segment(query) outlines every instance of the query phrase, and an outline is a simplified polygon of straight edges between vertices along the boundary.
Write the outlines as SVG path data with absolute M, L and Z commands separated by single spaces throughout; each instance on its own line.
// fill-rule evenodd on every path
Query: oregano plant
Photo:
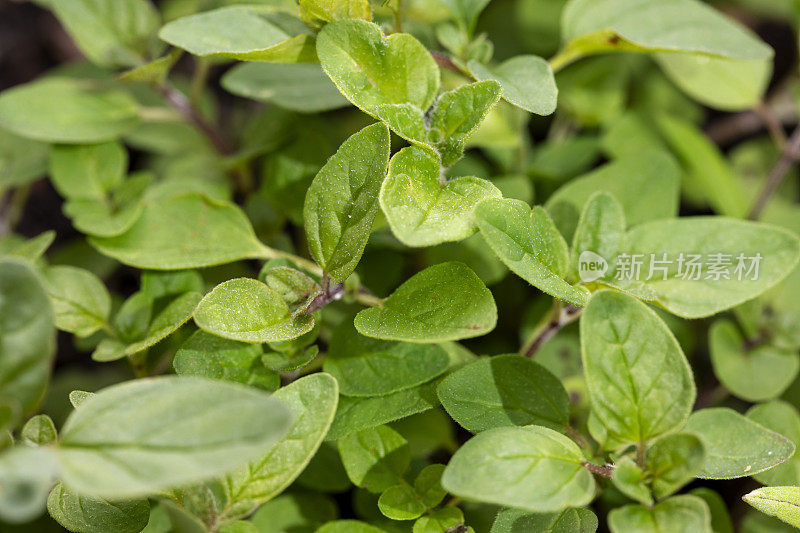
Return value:
M 19 41 L 5 20 L 22 20 L 26 37 L 0 61 L 0 530 L 89 533 L 771 533 L 800 528 L 800 209 L 797 42 L 800 7 L 780 0 L 191 0 L 39 0 L 0 5 L 0 43 Z M 6 70 L 6 57 L 36 46 L 53 47 L 44 63 L 32 51 Z

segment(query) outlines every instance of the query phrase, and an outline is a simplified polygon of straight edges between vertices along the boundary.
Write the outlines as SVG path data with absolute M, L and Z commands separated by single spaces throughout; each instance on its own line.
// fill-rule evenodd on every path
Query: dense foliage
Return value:
M 793 32 L 800 10 L 789 1 L 750 0 L 712 6 L 696 0 L 230 0 L 42 0 L 84 56 L 0 94 L 0 530 L 81 533 L 381 533 L 641 532 L 768 533 L 800 528 L 800 258 L 798 180 L 793 164 L 800 156 L 800 128 L 787 138 L 782 123 L 797 122 L 797 66 L 777 71 L 774 50 L 745 25 L 773 20 L 772 25 Z M 24 229 L 50 185 L 70 230 L 33 234 Z M 64 353 L 80 353 L 78 364 L 62 365 Z

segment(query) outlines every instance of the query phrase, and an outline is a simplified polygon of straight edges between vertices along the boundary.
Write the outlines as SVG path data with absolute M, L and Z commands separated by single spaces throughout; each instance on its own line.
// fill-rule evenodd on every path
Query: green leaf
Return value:
M 0 384 L 0 400 L 10 400 L 19 404 L 24 414 L 32 411 L 42 398 L 48 381 L 55 352 L 54 310 L 39 278 L 28 263 L 20 260 L 6 258 L 0 260 Z
M 83 533 L 139 533 L 148 523 L 150 516 L 150 505 L 146 499 L 114 502 L 98 498 L 89 497 L 78 494 L 66 487 L 62 483 L 58 483 L 51 492 L 47 500 L 47 508 L 50 516 L 66 529 Z
M 446 351 L 438 345 L 429 345 L 399 342 L 384 341 L 361 336 L 355 330 L 350 321 L 346 320 L 335 329 L 330 341 L 328 353 L 323 366 L 324 370 L 334 376 L 339 384 L 341 394 L 349 396 L 371 396 L 384 395 L 415 387 L 434 379 L 446 371 L 450 363 L 450 359 Z
M 124 355 L 132 355 L 148 348 L 158 343 L 176 330 L 190 319 L 195 308 L 203 296 L 199 293 L 191 292 L 180 296 L 174 300 L 157 315 L 150 324 L 144 339 L 129 345 L 125 348 Z
M 304 350 L 285 352 L 270 352 L 263 355 L 261 360 L 265 366 L 277 372 L 286 372 L 296 370 L 305 366 L 315 359 L 319 353 L 318 346 L 312 346 Z
M 620 158 L 570 182 L 556 191 L 548 200 L 545 205 L 554 222 L 566 239 L 572 240 L 581 213 L 586 203 L 592 195 L 599 191 L 608 192 L 622 205 L 628 225 L 634 226 L 647 221 L 675 217 L 678 212 L 678 205 L 681 171 L 676 161 L 665 152 L 651 150 L 642 153 Z
M 317 296 L 322 293 L 321 287 L 311 278 L 302 272 L 292 268 L 278 266 L 268 271 L 265 277 L 265 283 L 272 289 L 277 292 L 281 297 L 289 306 L 293 313 L 304 312 Z
M 488 4 L 490 0 L 437 0 L 441 3 L 448 7 L 456 19 L 462 30 L 470 34 L 473 32 L 479 16 L 482 11 Z
M 581 307 L 585 305 L 589 294 L 585 288 L 571 285 L 564 280 L 568 270 L 568 248 L 546 211 L 538 206 L 531 211 L 527 204 L 518 200 L 508 199 L 488 199 L 479 204 L 475 212 L 476 221 L 485 239 L 501 260 L 515 273 L 542 291 L 554 297 Z
M 0 518 L 6 522 L 24 524 L 33 520 L 42 514 L 46 504 L 48 492 L 55 482 L 58 468 L 50 448 L 33 448 L 26 446 L 15 446 L 7 450 L 0 452 L 0 483 L 3 487 L 0 497 Z
M 246 501 L 259 505 L 277 496 L 299 476 L 317 451 L 331 424 L 336 409 L 338 389 L 336 382 L 331 376 L 323 373 L 316 373 L 297 380 L 275 393 L 273 397 L 288 408 L 294 421 L 288 432 L 266 454 L 251 462 L 248 466 L 228 475 L 224 483 L 229 504 Z
M 714 533 L 734 533 L 732 522 L 728 512 L 727 505 L 720 495 L 716 492 L 705 487 L 700 487 L 690 491 L 690 494 L 698 497 L 704 500 L 708 506 L 711 514 L 711 525 Z
M 358 432 L 338 440 L 338 448 L 346 471 L 351 481 L 358 486 L 364 488 L 373 493 L 380 493 L 402 481 L 402 476 L 408 467 L 410 460 L 410 452 L 407 441 L 399 434 L 387 426 L 379 426 L 374 428 Z
M 436 382 L 431 382 L 414 388 L 396 392 L 388 395 L 369 397 L 341 397 L 334 421 L 325 440 L 336 440 L 362 430 L 371 428 L 430 410 L 439 404 L 435 393 Z
M 148 172 L 142 172 L 131 176 L 115 189 L 107 198 L 99 199 L 70 199 L 65 202 L 62 209 L 65 215 L 71 218 L 74 227 L 80 231 L 89 235 L 100 237 L 112 237 L 123 234 L 131 228 L 141 215 L 144 210 L 145 204 L 143 200 L 147 189 L 153 180 L 153 176 Z
M 427 139 L 441 155 L 443 167 L 449 167 L 456 163 L 463 155 L 464 148 L 469 138 L 480 125 L 499 99 L 501 89 L 499 84 L 491 79 L 463 85 L 453 90 L 443 93 L 436 102 L 431 113 L 427 135 Z
M 377 25 L 361 20 L 341 20 L 326 25 L 319 34 L 317 41 L 317 51 L 322 67 L 344 96 L 363 111 L 377 118 L 377 107 L 386 104 L 410 104 L 423 111 L 430 107 L 439 89 L 440 79 L 439 68 L 426 48 L 410 34 L 396 33 L 386 37 Z
M 63 78 L 45 78 L 4 91 L 0 97 L 0 126 L 23 137 L 48 142 L 73 143 L 95 143 L 115 139 L 130 131 L 140 123 L 139 106 L 131 96 L 119 90 L 92 89 L 88 82 Z
M 264 247 L 256 238 L 249 221 L 243 212 L 233 204 L 212 200 L 200 193 L 186 193 L 167 196 L 148 202 L 140 218 L 123 234 L 112 237 L 90 237 L 89 242 L 99 251 L 125 264 L 144 269 L 171 270 L 203 267 L 226 263 L 263 254 Z
M 128 382 L 107 388 L 88 398 L 67 418 L 57 451 L 63 482 L 83 495 L 106 498 L 132 498 L 204 480 L 229 471 L 269 450 L 289 430 L 292 415 L 281 403 L 256 390 L 224 382 L 195 377 L 166 376 Z
M 707 408 L 692 413 L 684 430 L 697 434 L 703 443 L 706 453 L 704 464 L 697 477 L 707 479 L 730 479 L 754 475 L 774 467 L 789 459 L 795 452 L 795 445 L 785 437 L 766 428 L 728 408 Z
M 189 292 L 203 292 L 205 286 L 205 282 L 199 272 L 195 270 L 185 270 L 183 271 L 164 272 L 158 271 L 148 271 L 142 272 L 141 279 L 141 291 L 150 295 L 154 300 L 169 296 L 177 296 Z
M 46 173 L 47 161 L 50 150 L 50 145 L 21 137 L 0 128 L 0 190 L 29 183 Z
M 193 375 L 250 385 L 269 391 L 277 390 L 280 385 L 280 380 L 278 375 L 264 367 L 260 359 L 263 353 L 261 346 L 223 339 L 200 330 L 192 334 L 175 353 L 173 366 L 178 375 Z
M 200 328 L 215 335 L 229 339 L 253 343 L 258 343 L 291 340 L 311 331 L 314 325 L 314 319 L 312 315 L 303 314 L 293 317 L 287 305 L 277 292 L 257 280 L 246 278 L 237 278 L 218 285 L 201 300 L 194 312 L 194 320 Z
M 355 520 L 336 520 L 338 521 L 329 522 L 315 532 L 316 533 L 385 533 L 384 530 L 366 523 Z
M 316 530 L 324 524 L 335 519 L 338 514 L 338 509 L 335 503 L 329 498 L 323 495 L 312 493 L 292 493 L 282 495 L 261 506 L 250 520 L 257 529 L 258 533 L 282 533 L 286 532 L 309 533 Z
M 650 490 L 646 485 L 645 474 L 630 457 L 625 456 L 615 463 L 612 476 L 612 483 L 621 493 L 628 497 L 645 505 L 653 506 L 653 497 Z
M 148 0 L 73 0 L 68 2 L 52 2 L 51 8 L 84 55 L 95 64 L 105 67 L 134 66 L 141 63 L 153 48 L 155 34 L 160 24 L 158 12 Z
M 800 485 L 800 457 L 797 453 L 797 446 L 800 441 L 800 415 L 795 407 L 788 403 L 780 400 L 775 400 L 770 402 L 754 406 L 745 414 L 748 418 L 768 429 L 777 432 L 791 441 L 795 446 L 795 453 L 785 462 L 773 468 L 753 476 L 759 482 L 768 485 Z
M 86 337 L 107 326 L 107 321 L 111 306 L 111 300 L 108 291 L 102 281 L 89 271 L 70 266 L 52 266 L 45 269 L 43 273 L 45 287 L 51 300 L 55 316 L 55 324 L 58 329 L 73 333 L 80 337 Z
M 681 495 L 666 500 L 656 505 L 652 508 L 642 505 L 630 505 L 612 510 L 608 516 L 608 524 L 612 533 L 668 533 L 676 531 L 688 531 L 699 533 L 713 533 L 711 526 L 711 515 L 705 502 L 696 496 L 688 495 Z
M 762 487 L 751 492 L 742 497 L 743 500 L 760 511 L 768 515 L 773 516 L 795 527 L 800 527 L 800 487 Z
M 755 297 L 774 286 L 790 273 L 800 258 L 800 240 L 792 233 L 781 228 L 755 222 L 717 217 L 685 217 L 680 219 L 652 221 L 633 228 L 627 235 L 629 255 L 642 254 L 639 258 L 650 258 L 652 253 L 660 260 L 666 255 L 666 272 L 657 269 L 649 280 L 643 271 L 638 280 L 623 279 L 613 283 L 645 299 L 654 301 L 672 313 L 685 318 L 700 318 L 728 309 Z M 687 262 L 690 255 L 699 255 L 699 271 L 681 263 L 681 253 Z M 718 275 L 711 269 L 716 264 Z M 618 266 L 617 277 L 621 274 Z
M 496 67 L 490 68 L 474 60 L 469 61 L 468 66 L 469 71 L 477 80 L 494 80 L 500 83 L 503 98 L 510 103 L 531 113 L 544 116 L 552 114 L 556 108 L 558 92 L 552 70 L 547 61 L 538 56 L 528 55 L 512 57 Z
M 440 504 L 447 494 L 447 493 L 441 485 L 441 478 L 446 467 L 441 464 L 432 464 L 425 467 L 419 474 L 414 482 L 414 489 L 421 501 L 426 507 L 431 508 L 435 507 Z
M 266 103 L 271 103 L 282 108 L 303 113 L 317 113 L 349 106 L 349 101 L 343 97 L 336 87 L 316 63 L 281 64 L 275 63 L 242 63 L 229 70 L 221 79 L 221 84 L 229 93 Z
M 200 57 L 210 56 L 247 61 L 262 61 L 294 63 L 316 61 L 313 36 L 303 33 L 299 21 L 287 21 L 277 13 L 271 13 L 256 6 L 229 6 L 180 18 L 165 25 L 158 34 L 161 39 Z
M 800 370 L 800 361 L 795 350 L 784 349 L 766 344 L 749 346 L 737 327 L 731 320 L 719 320 L 713 324 L 709 332 L 709 347 L 714 373 L 720 381 L 733 395 L 752 402 L 764 401 L 777 397 L 791 385 Z
M 593 295 L 581 318 L 580 329 L 582 358 L 592 411 L 614 439 L 626 443 L 642 443 L 660 435 L 678 429 L 685 423 L 694 403 L 696 392 L 691 369 L 674 335 L 653 310 L 630 296 L 620 292 L 600 291 Z
M 759 101 L 773 54 L 773 50 L 748 30 L 697 0 L 670 0 L 662 2 L 647 0 L 603 0 L 596 2 L 585 0 L 571 0 L 562 15 L 562 39 L 567 45 L 555 61 L 558 66 L 588 54 L 612 51 L 634 51 L 654 53 L 668 75 L 692 96 L 701 96 L 701 101 L 714 107 L 729 110 L 750 108 Z M 734 72 L 739 79 L 733 88 L 725 86 Z M 702 64 L 702 70 L 709 69 L 698 76 L 698 69 Z M 722 87 L 718 96 L 716 87 Z
M 542 425 L 560 430 L 569 423 L 569 398 L 560 381 L 542 366 L 526 358 L 512 354 L 481 359 L 454 372 L 441 381 L 437 390 L 440 401 L 450 416 L 466 429 L 474 434 L 495 427 L 510 426 Z
M 183 54 L 183 50 L 177 48 L 160 57 L 117 75 L 116 79 L 125 82 L 138 82 L 147 83 L 158 86 L 163 85 L 166 81 L 171 70 Z
M 334 281 L 343 282 L 354 270 L 363 253 L 378 209 L 377 197 L 381 182 L 386 175 L 390 148 L 389 130 L 382 124 L 373 124 L 355 134 L 345 141 L 319 172 L 306 193 L 303 215 L 305 229 L 311 255 L 331 276 Z
M 100 144 L 80 145 L 57 145 L 52 148 L 49 171 L 53 185 L 62 196 L 68 199 L 104 199 L 108 193 L 122 183 L 128 167 L 128 155 L 123 145 L 115 141 Z
M 132 295 L 125 301 L 117 312 L 114 322 L 115 329 L 123 343 L 131 343 L 142 339 L 147 333 L 152 317 L 153 298 L 148 294 L 140 290 Z
M 703 466 L 705 451 L 702 443 L 697 436 L 687 433 L 677 433 L 662 437 L 652 444 L 646 451 L 646 460 L 647 468 L 652 476 L 652 486 L 655 497 L 661 499 L 675 492 L 693 479 Z
M 464 339 L 483 335 L 494 328 L 497 318 L 497 309 L 491 294 L 474 272 L 461 263 L 451 262 L 429 267 L 408 280 L 386 299 L 381 307 L 362 310 L 355 318 L 354 323 L 359 333 L 374 338 L 424 343 Z
M 299 7 L 301 18 L 311 27 L 317 29 L 322 27 L 327 23 L 338 20 L 355 19 L 362 19 L 368 21 L 372 21 L 372 11 L 369 0 L 299 0 Z
M 426 510 L 426 506 L 419 500 L 418 496 L 412 487 L 406 484 L 399 484 L 390 487 L 383 492 L 378 501 L 378 507 L 383 515 L 393 520 L 412 520 L 421 516 Z
M 442 508 L 430 511 L 415 521 L 412 531 L 414 533 L 444 533 L 464 523 L 464 516 L 462 511 L 457 507 L 440 507 Z M 473 532 L 472 528 L 468 528 L 468 533 Z
M 598 519 L 591 510 L 585 508 L 569 509 L 561 512 L 532 514 L 522 510 L 507 508 L 499 511 L 492 526 L 490 533 L 526 533 L 534 531 L 538 533 L 595 533 L 598 526 Z
M 25 239 L 13 234 L 0 238 L 0 255 L 7 256 L 12 256 L 28 260 L 34 262 L 41 258 L 55 240 L 55 231 L 50 230 L 42 233 L 31 239 Z
M 442 478 L 442 486 L 453 495 L 473 500 L 519 508 L 534 512 L 555 512 L 574 506 L 583 506 L 594 498 L 595 483 L 591 473 L 583 467 L 584 457 L 577 445 L 568 438 L 550 429 L 538 426 L 493 428 L 474 436 L 453 455 Z
M 440 165 L 436 157 L 424 149 L 417 147 L 408 147 L 400 151 L 390 160 L 389 173 L 380 190 L 380 205 L 394 234 L 400 241 L 409 246 L 427 246 L 465 239 L 476 232 L 474 216 L 475 206 L 484 199 L 492 197 L 499 198 L 502 194 L 491 182 L 474 177 L 460 177 L 443 182 L 440 173 Z
M 58 437 L 56 429 L 52 420 L 49 416 L 42 414 L 33 417 L 26 422 L 21 431 L 20 435 L 22 443 L 32 446 L 41 446 L 55 443 Z

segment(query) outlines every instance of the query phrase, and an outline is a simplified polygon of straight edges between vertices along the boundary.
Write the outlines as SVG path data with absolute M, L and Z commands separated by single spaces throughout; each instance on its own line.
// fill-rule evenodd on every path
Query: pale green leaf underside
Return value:
M 159 32 L 159 37 L 166 42 L 199 56 L 214 56 L 247 61 L 312 62 L 316 60 L 313 37 L 309 34 L 289 34 L 278 15 L 271 16 L 267 11 L 259 12 L 257 7 L 239 6 L 230 6 L 181 18 L 165 25 Z
M 567 270 L 568 253 L 566 244 L 548 216 L 541 207 L 537 207 L 532 211 L 526 203 L 511 199 L 489 199 L 480 203 L 476 209 L 475 217 L 483 237 L 502 261 L 515 273 L 542 291 L 554 297 L 581 307 L 585 305 L 589 295 L 585 288 L 571 285 L 564 280 Z
M 112 237 L 92 237 L 88 240 L 99 251 L 125 264 L 144 269 L 173 270 L 204 267 L 231 262 L 250 257 L 257 257 L 263 253 L 264 247 L 257 239 L 245 214 L 234 204 L 215 201 L 199 193 L 183 193 L 154 200 L 148 203 L 139 219 L 123 234 Z
M 338 387 L 335 379 L 324 373 L 317 373 L 302 378 L 281 389 L 272 396 L 288 408 L 292 415 L 294 421 L 287 434 L 278 441 L 269 453 L 250 463 L 247 467 L 227 476 L 224 483 L 230 504 L 235 502 L 250 501 L 256 504 L 261 504 L 273 498 L 279 494 L 300 475 L 321 444 L 333 420 L 338 400 Z
M 611 291 L 600 291 L 593 295 L 580 321 L 582 358 L 593 413 L 614 439 L 627 443 L 645 442 L 661 434 L 678 429 L 685 423 L 693 405 L 696 391 L 691 370 L 676 339 L 669 329 L 653 310 L 629 295 Z
M 500 83 L 502 90 L 502 96 L 506 101 L 531 113 L 539 115 L 549 115 L 555 111 L 556 107 L 558 91 L 552 71 L 546 60 L 534 55 L 525 55 L 512 58 L 495 67 L 488 67 L 474 60 L 468 63 L 469 72 L 478 80 L 494 80 Z
M 781 487 L 762 487 L 751 492 L 743 496 L 743 500 L 760 511 L 768 515 L 773 516 L 795 527 L 800 527 L 800 487 L 790 486 L 785 486 Z
M 795 453 L 795 445 L 783 436 L 766 428 L 728 408 L 708 408 L 693 413 L 688 420 L 685 430 L 697 434 L 703 442 L 706 452 L 706 458 L 702 469 L 696 476 L 705 479 L 731 479 L 753 475 L 769 469 L 785 461 Z
M 432 266 L 415 275 L 398 288 L 380 307 L 367 309 L 359 312 L 354 321 L 356 329 L 364 335 L 381 339 L 424 343 L 463 339 L 484 335 L 494 328 L 497 318 L 497 309 L 491 293 L 472 270 L 462 263 L 451 262 Z
M 139 533 L 148 523 L 150 516 L 150 505 L 146 499 L 113 502 L 98 498 L 87 497 L 79 494 L 59 483 L 51 490 L 47 503 L 48 512 L 57 522 L 70 531 L 79 531 L 83 533 Z
M 167 376 L 128 382 L 109 387 L 86 399 L 69 417 L 63 428 L 57 453 L 63 482 L 86 496 L 109 498 L 133 498 L 200 481 L 231 470 L 269 449 L 289 428 L 293 416 L 279 402 L 256 390 L 225 382 L 194 377 Z
M 200 301 L 194 313 L 194 320 L 200 328 L 215 335 L 229 339 L 252 343 L 259 343 L 283 341 L 294 339 L 310 331 L 314 325 L 313 315 L 303 314 L 293 317 L 287 305 L 277 292 L 257 280 L 246 278 L 237 278 L 218 285 Z
M 514 507 L 535 512 L 551 512 L 563 510 L 568 507 L 585 505 L 594 497 L 595 483 L 591 473 L 582 466 L 583 456 L 576 444 L 566 437 L 552 430 L 538 426 L 494 428 L 480 433 L 465 443 L 452 457 L 442 478 L 442 485 L 451 494 L 472 500 Z

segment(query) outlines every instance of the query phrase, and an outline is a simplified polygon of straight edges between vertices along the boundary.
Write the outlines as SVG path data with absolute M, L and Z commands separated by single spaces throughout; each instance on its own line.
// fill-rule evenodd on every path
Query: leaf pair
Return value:
M 444 167 L 452 166 L 461 156 L 467 140 L 500 97 L 500 85 L 491 80 L 462 86 L 437 97 L 440 84 L 439 68 L 427 49 L 411 35 L 399 33 L 385 37 L 377 25 L 361 20 L 345 20 L 328 24 L 320 33 L 317 44 L 317 51 L 322 67 L 344 96 L 363 111 L 383 121 L 400 136 L 440 156 Z

